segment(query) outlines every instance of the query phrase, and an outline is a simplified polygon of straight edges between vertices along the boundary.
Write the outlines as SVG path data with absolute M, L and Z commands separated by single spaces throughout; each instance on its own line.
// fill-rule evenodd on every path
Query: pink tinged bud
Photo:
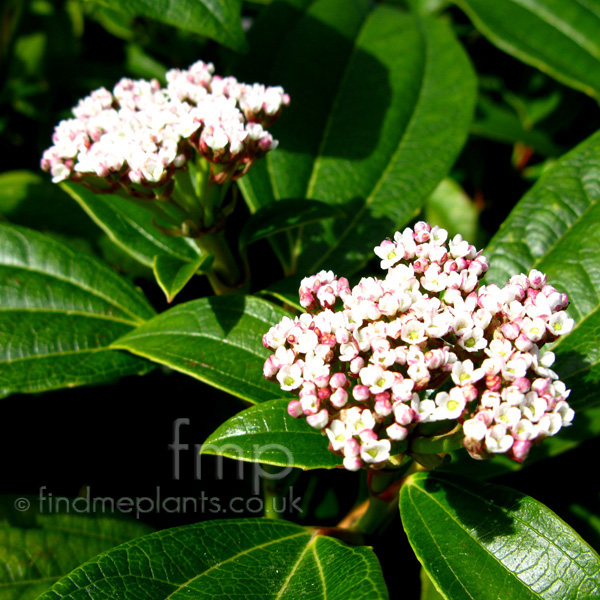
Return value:
M 299 397 L 302 398 L 306 395 L 314 396 L 317 392 L 316 386 L 311 382 L 305 382 L 302 387 L 302 388 L 299 393 Z
M 365 362 L 363 358 L 359 356 L 358 356 L 351 360 L 350 365 L 350 372 L 355 375 L 359 375 L 358 374 L 363 367 L 364 369 Z
M 383 417 L 387 417 L 391 414 L 393 409 L 392 404 L 388 398 L 382 397 L 386 394 L 378 394 L 376 397 L 375 405 L 374 409 L 377 414 Z
M 359 434 L 359 438 L 360 438 L 362 442 L 372 442 L 377 440 L 378 438 L 377 434 L 371 429 L 363 429 Z
M 530 391 L 531 387 L 531 381 L 526 377 L 519 377 L 512 382 L 512 385 L 516 387 L 520 392 L 524 394 Z
M 329 399 L 331 395 L 331 391 L 328 387 L 324 387 L 324 388 L 319 389 L 317 393 L 317 396 L 319 399 L 321 401 Z
M 458 271 L 458 265 L 456 261 L 454 260 L 450 260 L 445 262 L 444 267 L 444 272 L 448 274 L 452 272 L 454 272 Z
M 360 402 L 368 400 L 370 398 L 371 394 L 368 387 L 363 385 L 358 385 L 353 388 L 352 393 L 354 399 Z
M 330 387 L 333 389 L 343 388 L 348 385 L 348 381 L 344 373 L 336 373 L 331 376 L 330 382 Z
M 322 344 L 330 347 L 334 347 L 337 343 L 336 337 L 334 334 L 328 333 L 330 334 L 323 334 L 320 339 L 320 344 Z
M 564 310 L 565 309 L 568 307 L 569 303 L 568 295 L 566 293 L 562 293 L 561 296 L 561 304 L 560 308 Z
M 536 289 L 541 289 L 546 283 L 546 275 L 537 270 L 534 269 L 530 271 L 528 277 L 528 281 L 530 286 Z
M 360 452 L 360 443 L 356 439 L 352 437 L 346 441 L 344 448 L 344 456 L 348 458 L 353 458 L 359 456 Z
M 348 394 L 346 390 L 342 388 L 338 388 L 330 397 L 329 400 L 330 404 L 336 408 L 340 409 L 346 405 L 348 400 Z
M 425 272 L 429 265 L 429 261 L 424 258 L 420 258 L 414 262 L 413 265 L 414 272 L 417 273 L 421 274 Z
M 532 442 L 528 440 L 521 440 L 517 439 L 513 444 L 510 453 L 510 455 L 515 461 L 520 463 L 524 461 L 528 454 L 532 445 Z
M 532 348 L 534 344 L 525 334 L 521 334 L 514 342 L 515 347 L 522 352 L 527 352 Z
M 547 378 L 539 378 L 534 381 L 530 388 L 540 396 L 542 396 L 549 393 L 551 383 L 551 379 Z
M 362 466 L 362 462 L 360 458 L 356 457 L 345 457 L 343 463 L 343 465 L 346 470 L 353 471 L 359 471 Z
M 505 338 L 509 340 L 513 340 L 517 339 L 520 334 L 520 328 L 518 324 L 514 322 L 509 322 L 502 325 L 501 331 Z
M 302 406 L 300 401 L 296 400 L 293 400 L 289 402 L 287 409 L 289 415 L 293 417 L 297 418 L 303 415 L 303 411 Z
M 402 426 L 410 425 L 415 419 L 416 414 L 414 410 L 409 406 L 402 402 L 398 402 L 400 403 L 396 403 L 393 410 L 396 423 Z
M 326 409 L 322 409 L 316 414 L 307 416 L 307 421 L 310 426 L 316 429 L 321 429 L 325 428 L 328 423 L 329 419 L 329 414 Z
M 386 428 L 386 432 L 389 438 L 394 441 L 401 441 L 405 439 L 408 435 L 408 429 L 395 423 Z
M 487 389 L 493 392 L 498 392 L 501 388 L 502 384 L 502 380 L 500 375 L 488 375 L 485 379 Z
M 263 373 L 265 378 L 270 379 L 276 376 L 279 371 L 280 366 L 274 356 L 270 356 L 265 362 L 263 368 Z
M 475 385 L 471 384 L 466 385 L 461 388 L 458 388 L 462 393 L 466 401 L 466 402 L 470 402 L 476 399 L 479 394 L 478 390 Z

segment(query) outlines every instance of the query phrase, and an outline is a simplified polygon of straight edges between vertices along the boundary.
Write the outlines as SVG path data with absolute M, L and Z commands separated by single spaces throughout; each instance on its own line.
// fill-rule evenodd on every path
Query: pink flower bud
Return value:
M 345 389 L 340 387 L 341 388 L 336 389 L 334 393 L 330 396 L 329 400 L 331 405 L 338 409 L 342 408 L 347 404 L 348 398 L 348 394 Z
M 512 457 L 515 461 L 520 463 L 524 461 L 528 454 L 532 445 L 532 442 L 528 440 L 522 440 L 516 439 L 511 448 L 510 453 Z
M 296 418 L 300 417 L 303 413 L 302 407 L 300 401 L 296 400 L 291 400 L 293 401 L 290 401 L 287 408 L 288 412 L 289 415 Z
M 349 383 L 344 373 L 340 372 L 333 374 L 330 380 L 330 385 L 332 389 L 336 389 L 344 387 L 345 388 Z
M 498 392 L 501 388 L 502 384 L 502 380 L 500 375 L 488 375 L 485 379 L 487 389 L 494 392 Z
M 354 358 L 354 359 L 350 361 L 350 372 L 355 375 L 359 375 L 358 374 L 363 367 L 364 367 L 365 363 L 364 359 L 359 356 Z
M 507 322 L 502 325 L 501 330 L 505 338 L 509 340 L 513 340 L 517 339 L 520 334 L 520 329 L 519 325 L 515 322 Z
M 368 387 L 362 385 L 358 385 L 353 388 L 352 393 L 354 399 L 360 402 L 365 401 L 369 399 L 371 395 Z
M 551 379 L 547 378 L 539 378 L 534 381 L 531 388 L 534 391 L 540 396 L 544 395 L 549 393 L 551 383 Z
M 344 457 L 357 457 L 360 453 L 360 444 L 355 438 L 351 438 L 346 441 L 344 448 Z
M 472 384 L 468 384 L 458 389 L 462 392 L 466 402 L 470 402 L 474 400 L 479 396 L 479 392 L 476 386 Z
M 331 395 L 331 391 L 328 386 L 323 388 L 319 389 L 317 393 L 317 396 L 321 401 L 329 399 Z
M 526 377 L 519 377 L 513 381 L 512 385 L 516 387 L 520 392 L 524 394 L 528 392 L 531 388 L 531 381 Z

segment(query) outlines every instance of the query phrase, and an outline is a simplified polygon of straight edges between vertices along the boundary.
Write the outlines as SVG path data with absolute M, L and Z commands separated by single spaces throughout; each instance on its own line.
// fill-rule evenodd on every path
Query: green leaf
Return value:
M 232 295 L 205 298 L 176 306 L 157 316 L 112 344 L 113 348 L 124 349 L 189 375 L 250 402 L 254 403 L 272 399 L 280 396 L 279 386 L 263 378 L 263 364 L 271 353 L 262 346 L 262 336 L 288 313 L 266 301 L 250 296 Z
M 313 428 L 302 418 L 291 417 L 287 411 L 288 402 L 294 397 L 289 398 L 274 400 L 250 407 L 229 419 L 207 438 L 201 449 L 201 454 L 219 455 L 234 459 L 286 467 L 295 467 L 303 469 L 332 468 L 341 467 L 342 459 L 328 450 L 328 439 L 323 432 Z
M 311 198 L 342 207 L 345 217 L 304 228 L 298 271 L 304 274 L 328 267 L 346 275 L 359 269 L 372 253 L 372 247 L 415 216 L 424 201 L 448 171 L 463 144 L 471 121 L 475 95 L 475 80 L 468 59 L 446 23 L 426 16 L 411 15 L 389 6 L 342 0 L 314 0 L 303 14 L 288 8 L 287 29 L 277 48 L 268 38 L 286 3 L 274 2 L 253 30 L 257 51 L 248 58 L 263 57 L 272 64 L 269 80 L 282 85 L 291 96 L 291 104 L 273 128 L 273 134 L 280 142 L 279 148 L 257 164 L 239 184 L 252 211 L 281 198 Z M 264 56 L 262 43 L 270 50 L 270 56 Z
M 0 215 L 16 225 L 20 225 L 47 232 L 51 232 L 77 236 L 90 240 L 101 236 L 101 231 L 89 219 L 85 213 L 56 185 L 41 174 L 25 170 L 16 170 L 0 174 Z
M 305 199 L 285 199 L 271 205 L 263 207 L 250 217 L 244 226 L 240 234 L 239 243 L 240 247 L 245 247 L 259 240 L 279 233 L 334 217 L 339 217 L 344 214 L 335 207 L 318 201 Z
M 487 484 L 439 473 L 420 473 L 409 478 L 401 488 L 400 507 L 403 525 L 411 545 L 424 568 L 444 597 L 453 600 L 483 600 L 494 598 L 561 600 L 586 600 L 600 595 L 600 557 L 565 523 L 548 508 L 532 498 L 505 487 Z
M 90 600 L 143 597 L 157 599 L 244 598 L 248 600 L 293 600 L 301 597 L 364 600 L 385 600 L 388 596 L 380 566 L 372 550 L 366 547 L 350 547 L 337 540 L 319 535 L 314 531 L 280 520 L 247 519 L 243 521 L 218 520 L 171 529 L 151 534 L 124 544 L 101 555 L 78 568 L 53 587 L 38 600 L 84 597 Z
M 202 255 L 194 241 L 187 238 L 165 236 L 153 224 L 153 213 L 133 202 L 119 196 L 107 194 L 97 194 L 76 183 L 66 182 L 60 185 L 88 214 L 106 233 L 116 244 L 144 265 L 153 268 L 155 255 L 166 255 L 181 262 L 195 262 Z
M 150 365 L 134 357 L 109 349 L 110 343 L 152 316 L 154 312 L 143 296 L 129 283 L 99 261 L 85 255 L 74 252 L 65 246 L 37 232 L 0 223 L 0 397 L 19 392 L 37 392 L 110 380 L 124 375 L 147 372 Z
M 575 409 L 598 403 L 600 399 L 595 386 L 600 380 L 600 246 L 597 242 L 600 238 L 600 133 L 597 133 L 568 153 L 545 172 L 537 183 L 520 201 L 492 240 L 485 253 L 490 262 L 490 269 L 486 275 L 486 282 L 504 285 L 510 276 L 535 268 L 547 274 L 547 282 L 562 292 L 567 292 L 571 303 L 567 312 L 577 321 L 574 330 L 557 341 L 551 348 L 558 357 L 553 368 L 572 391 L 569 401 Z
M 438 591 L 425 570 L 422 567 L 421 572 L 421 591 L 420 600 L 444 600 L 444 598 Z
M 464 10 L 479 30 L 496 46 L 522 61 L 539 69 L 561 82 L 596 98 L 600 97 L 600 6 L 596 0 L 493 0 L 452 0 Z
M 301 312 L 305 312 L 299 301 L 299 291 L 300 283 L 302 278 L 297 276 L 291 276 L 279 280 L 260 292 L 261 295 L 271 296 L 296 309 Z
M 241 0 L 178 0 L 174 3 L 170 0 L 94 0 L 100 4 L 112 9 L 136 16 L 148 17 L 210 38 L 235 50 L 242 50 L 246 47 L 245 38 L 241 24 Z
M 525 129 L 515 112 L 506 106 L 495 102 L 481 93 L 477 106 L 476 117 L 471 127 L 471 133 L 482 138 L 512 144 L 520 142 L 534 148 L 536 152 L 545 156 L 559 156 L 562 152 L 561 148 L 553 142 L 549 135 L 541 130 L 531 129 Z
M 86 561 L 102 552 L 129 540 L 150 533 L 153 528 L 135 521 L 101 515 L 51 513 L 48 496 L 40 503 L 40 497 L 7 497 L 0 498 L 0 561 L 4 567 L 0 573 L 0 599 L 5 600 L 34 600 L 55 582 Z M 85 498 L 69 499 L 70 505 L 83 513 L 86 509 Z M 17 512 L 13 506 L 22 510 L 28 502 L 30 507 L 23 512 Z
M 478 230 L 478 211 L 474 204 L 459 184 L 452 179 L 446 178 L 440 183 L 425 203 L 425 220 L 432 225 L 437 225 L 447 230 L 452 238 L 457 234 L 461 234 L 464 238 L 474 243 Z
M 210 270 L 215 256 L 211 254 L 206 254 L 199 256 L 197 260 L 190 262 L 182 262 L 167 255 L 163 254 L 155 256 L 153 268 L 154 274 L 157 282 L 165 294 L 168 302 L 171 302 L 195 274 L 206 273 Z

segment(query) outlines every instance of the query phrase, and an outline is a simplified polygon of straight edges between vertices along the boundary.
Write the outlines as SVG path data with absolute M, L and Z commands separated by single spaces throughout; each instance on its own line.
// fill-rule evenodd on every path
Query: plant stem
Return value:
M 201 249 L 214 255 L 215 259 L 211 271 L 208 275 L 208 278 L 214 291 L 218 295 L 240 292 L 243 284 L 239 268 L 233 255 L 228 245 L 223 232 L 208 233 L 196 239 L 196 242 Z

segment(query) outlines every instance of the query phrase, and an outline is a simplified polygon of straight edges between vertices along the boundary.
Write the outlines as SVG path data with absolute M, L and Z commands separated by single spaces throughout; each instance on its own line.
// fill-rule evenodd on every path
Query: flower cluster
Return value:
M 74 118 L 61 121 L 54 131 L 53 146 L 45 151 L 41 163 L 42 169 L 51 173 L 54 182 L 71 179 L 99 185 L 108 190 L 132 184 L 155 188 L 169 182 L 176 170 L 184 166 L 196 151 L 219 168 L 214 174 L 218 183 L 244 174 L 252 163 L 278 145 L 266 128 L 277 119 L 283 107 L 290 103 L 282 88 L 240 83 L 235 78 L 214 76 L 214 66 L 199 61 L 186 70 L 172 70 L 167 73 L 167 88 L 162 88 L 158 81 L 121 79 L 111 92 L 103 88 L 94 91 L 73 109 Z
M 385 279 L 363 278 L 352 290 L 347 280 L 325 270 L 302 281 L 299 300 L 307 312 L 294 319 L 285 318 L 262 338 L 264 346 L 274 351 L 264 364 L 264 375 L 298 397 L 290 401 L 287 412 L 294 417 L 305 416 L 308 423 L 328 435 L 330 450 L 344 457 L 343 465 L 350 470 L 385 467 L 395 454 L 403 452 L 411 435 L 419 435 L 420 424 L 441 421 L 463 423 L 465 449 L 475 458 L 486 458 L 501 452 L 520 462 L 526 457 L 531 445 L 569 425 L 574 415 L 566 400 L 569 392 L 551 369 L 554 354 L 541 351 L 543 344 L 569 332 L 575 323 L 565 313 L 568 297 L 547 284 L 545 276 L 538 271 L 512 277 L 504 289 L 494 285 L 480 285 L 480 278 L 488 269 L 488 260 L 459 235 L 449 240 L 446 230 L 421 222 L 384 241 L 374 250 L 387 274 Z

